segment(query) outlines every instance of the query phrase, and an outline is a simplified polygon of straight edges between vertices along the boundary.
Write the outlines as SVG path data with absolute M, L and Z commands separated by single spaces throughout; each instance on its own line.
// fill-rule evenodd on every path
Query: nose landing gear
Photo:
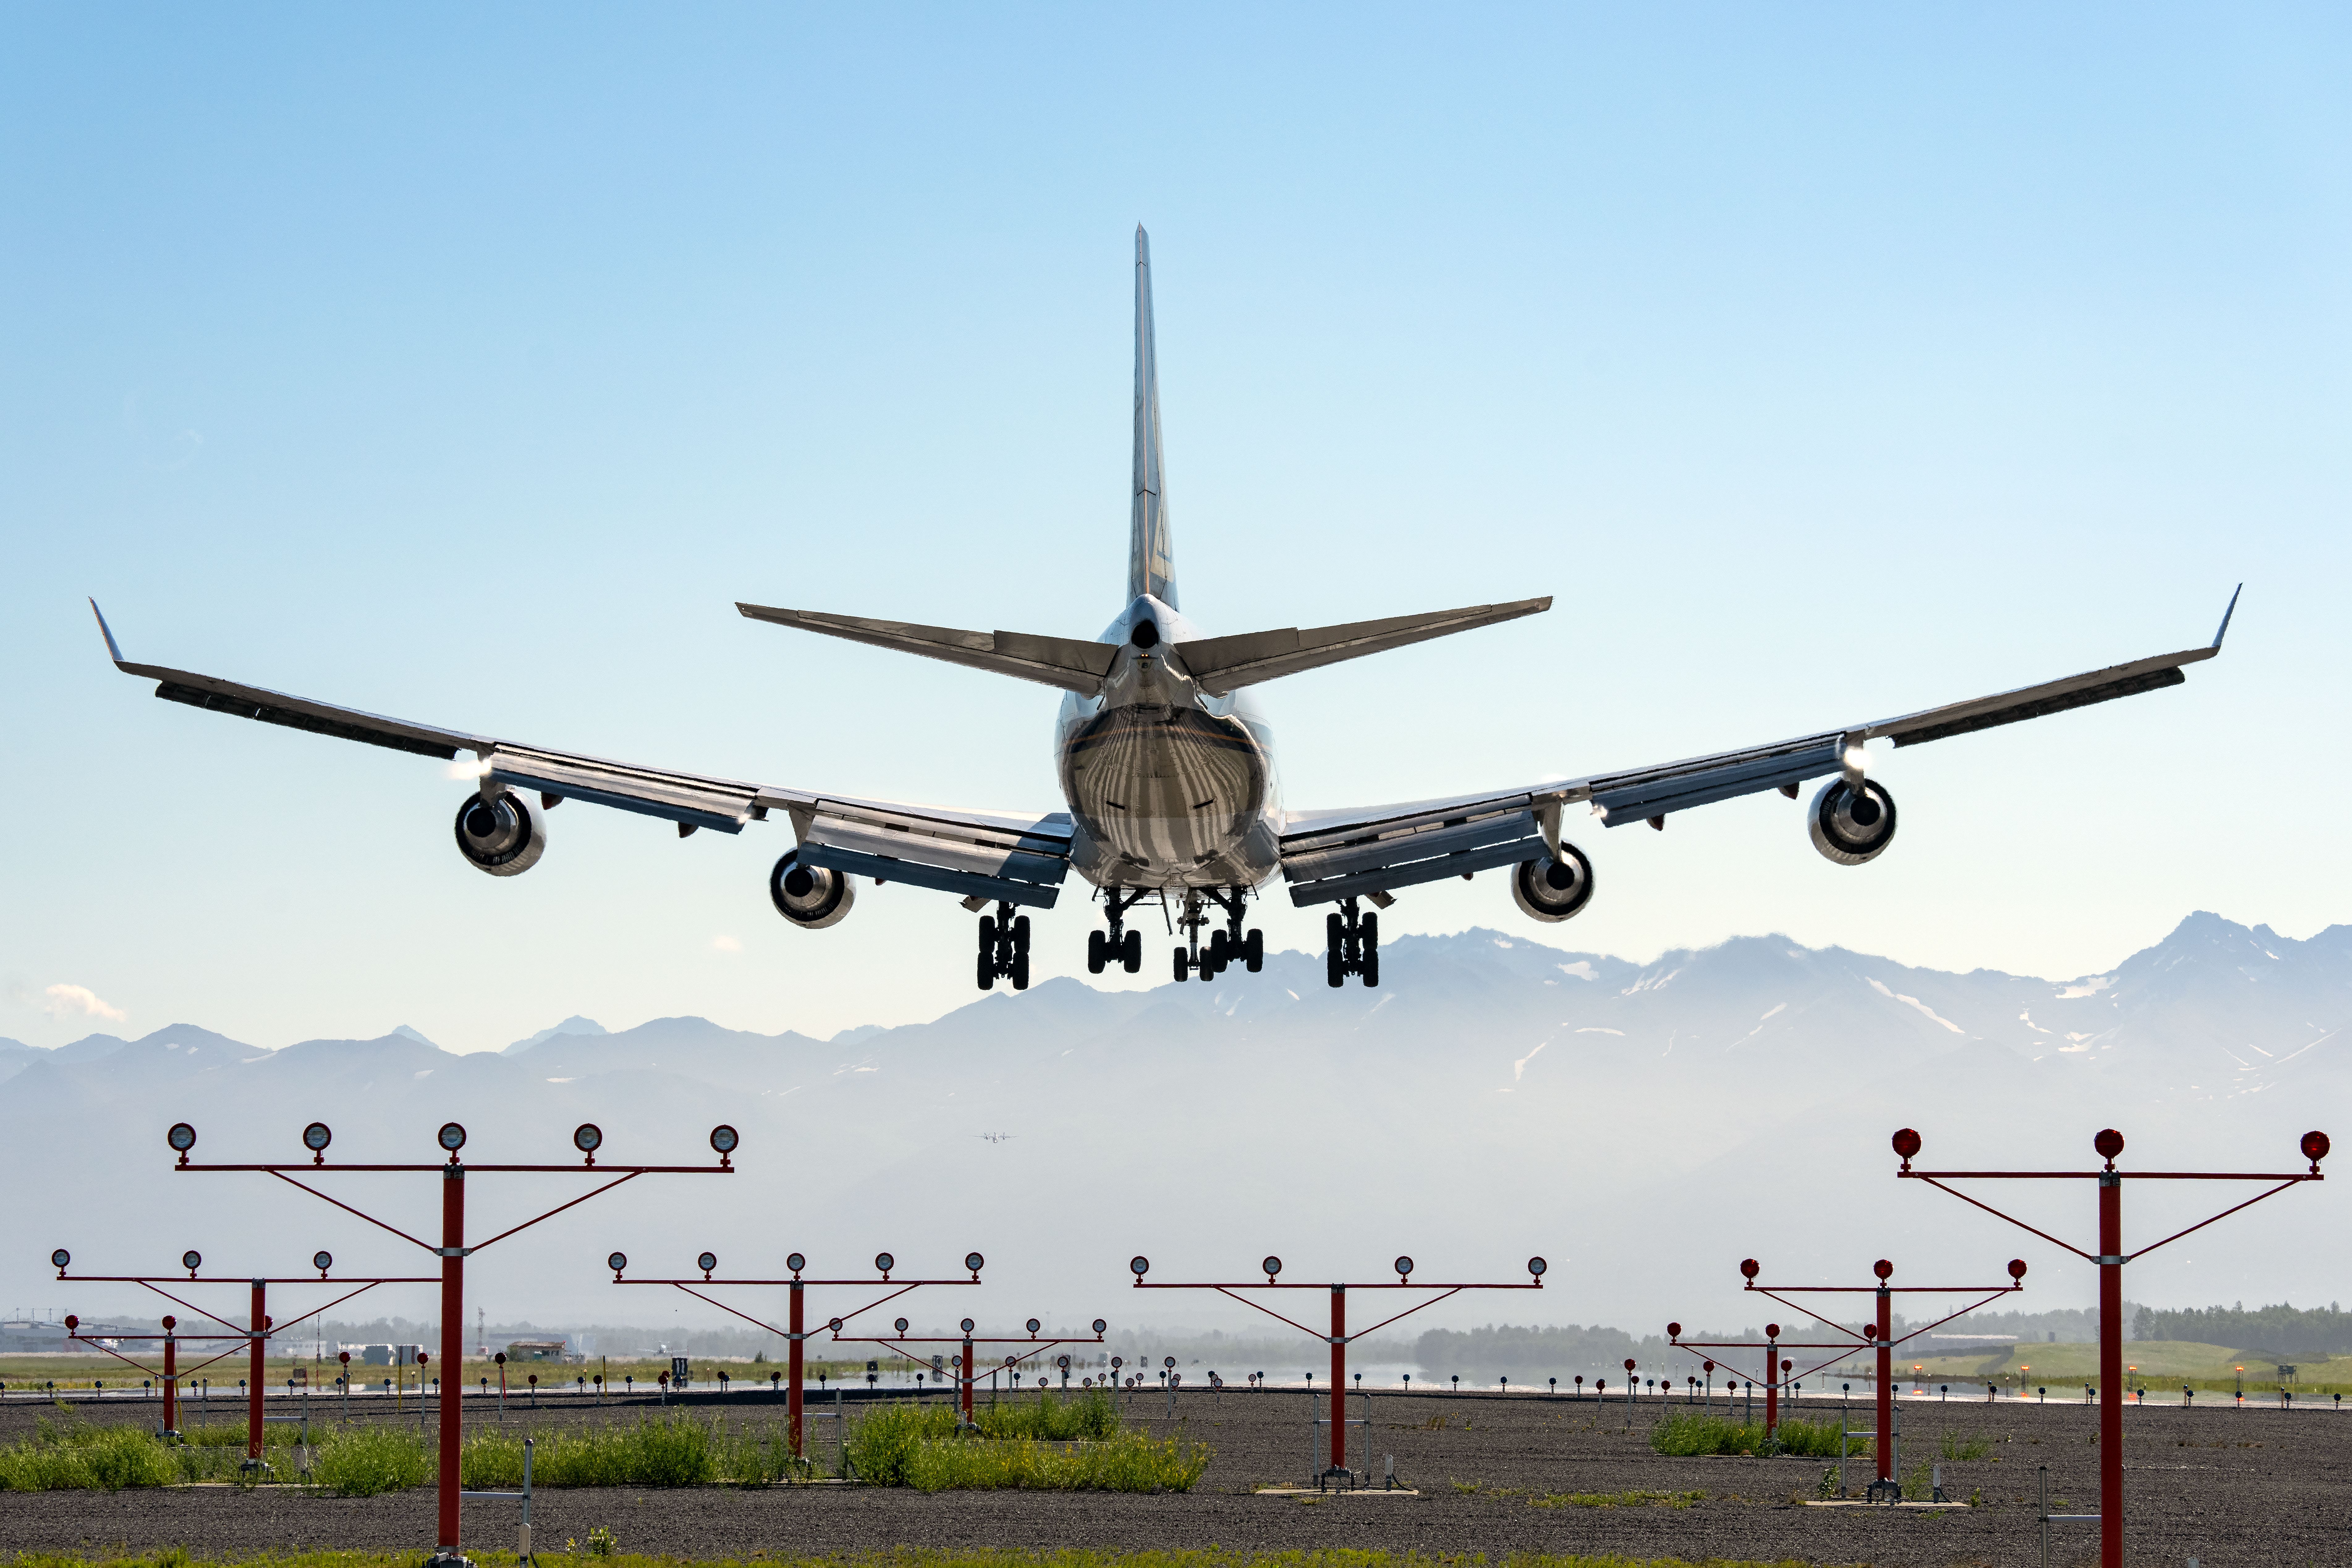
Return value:
M 1195 975 L 1210 981 L 1238 959 L 1249 973 L 1259 973 L 1263 964 L 1263 931 L 1257 929 L 1244 930 L 1246 889 L 1188 889 L 1177 924 L 1187 932 L 1187 944 L 1174 951 L 1174 978 L 1181 982 Z M 1204 906 L 1213 902 L 1225 914 L 1226 929 L 1213 932 L 1205 946 L 1201 940 L 1202 930 L 1214 918 Z
M 1123 893 L 1113 888 L 1104 892 L 1109 928 L 1108 932 L 1090 931 L 1087 942 L 1087 966 L 1090 973 L 1100 973 L 1109 963 L 1117 963 L 1129 973 L 1139 973 L 1141 963 L 1141 932 L 1123 929 L 1124 913 L 1144 896 L 1141 890 Z
M 1378 921 L 1377 913 L 1359 913 L 1356 898 L 1341 899 L 1339 910 L 1327 916 L 1327 982 L 1331 988 L 1342 987 L 1348 975 L 1360 975 L 1367 988 L 1379 985 Z
M 995 916 L 982 915 L 979 921 L 977 970 L 978 989 L 991 991 L 997 977 L 1009 977 L 1015 991 L 1025 990 L 1030 979 L 1029 952 L 1032 923 L 1026 915 L 1014 915 L 1014 906 L 1008 901 L 1000 901 Z

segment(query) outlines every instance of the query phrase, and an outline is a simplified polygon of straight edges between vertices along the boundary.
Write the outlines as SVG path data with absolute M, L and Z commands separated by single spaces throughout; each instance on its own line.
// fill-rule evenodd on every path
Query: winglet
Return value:
M 92 596 L 89 601 L 97 619 L 110 658 L 120 668 L 126 668 L 121 652 L 102 614 Z
M 2234 590 L 2223 618 L 2210 645 L 2211 648 L 2218 652 L 2221 647 L 2240 594 L 2242 590 L 2242 582 Z

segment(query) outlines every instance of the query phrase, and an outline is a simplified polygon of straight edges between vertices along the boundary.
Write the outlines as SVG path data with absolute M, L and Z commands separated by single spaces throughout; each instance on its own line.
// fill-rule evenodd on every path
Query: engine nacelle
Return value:
M 1532 860 L 1518 864 L 1512 872 L 1511 884 L 1514 900 L 1524 913 L 1539 921 L 1559 922 L 1579 914 L 1590 902 L 1595 884 L 1589 858 L 1572 844 L 1562 841 L 1558 860 Z
M 847 915 L 854 904 L 854 884 L 849 875 L 830 868 L 804 866 L 801 862 L 801 851 L 796 848 L 782 855 L 772 870 L 770 891 L 775 909 L 789 921 L 803 929 L 819 930 L 835 925 Z
M 1808 812 L 1809 833 L 1815 848 L 1829 860 L 1844 865 L 1858 865 L 1874 858 L 1890 845 L 1896 828 L 1896 809 L 1890 794 L 1879 784 L 1865 780 L 1858 795 L 1841 776 L 1828 781 L 1813 797 Z
M 469 864 L 489 875 L 504 877 L 520 874 L 538 863 L 546 847 L 545 811 L 509 791 L 501 791 L 493 802 L 485 803 L 478 794 L 469 797 L 457 812 L 454 826 L 457 845 Z

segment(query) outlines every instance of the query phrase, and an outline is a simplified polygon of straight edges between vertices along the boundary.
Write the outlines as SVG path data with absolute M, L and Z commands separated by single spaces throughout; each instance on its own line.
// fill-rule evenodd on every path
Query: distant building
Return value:
M 526 1339 L 509 1342 L 505 1350 L 509 1361 L 562 1361 L 566 1358 L 567 1342 L 563 1340 Z

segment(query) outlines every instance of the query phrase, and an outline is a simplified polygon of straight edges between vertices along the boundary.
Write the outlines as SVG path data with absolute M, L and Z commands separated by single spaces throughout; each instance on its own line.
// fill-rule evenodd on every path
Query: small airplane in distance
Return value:
M 1011 1141 L 1018 1135 L 1002 1132 L 975 1134 L 976 1138 L 993 1143 L 999 1143 Z
M 1282 677 L 1548 610 L 1545 596 L 1326 626 L 1210 636 L 1181 616 L 1164 478 L 1148 236 L 1136 230 L 1133 468 L 1127 603 L 1098 637 L 961 629 L 740 603 L 744 617 L 1024 679 L 1063 690 L 1054 742 L 1066 810 L 1007 813 L 874 800 L 648 768 L 374 715 L 199 674 L 127 661 L 92 600 L 110 656 L 123 672 L 158 681 L 155 696 L 177 703 L 447 761 L 473 752 L 478 782 L 455 815 L 456 847 L 469 864 L 494 877 L 528 871 L 545 853 L 547 813 L 572 798 L 674 821 L 681 838 L 705 827 L 730 834 L 782 810 L 797 838 L 770 871 L 772 905 L 793 926 L 823 931 L 850 913 L 858 876 L 957 896 L 978 919 L 977 985 L 1029 984 L 1031 924 L 1022 909 L 1051 909 L 1072 870 L 1096 889 L 1108 925 L 1088 934 L 1087 968 L 1140 970 L 1141 933 L 1126 922 L 1139 903 L 1156 902 L 1184 937 L 1172 954 L 1174 979 L 1213 979 L 1234 963 L 1262 967 L 1263 931 L 1247 928 L 1246 904 L 1279 875 L 1297 907 L 1327 904 L 1327 983 L 1379 984 L 1378 915 L 1402 888 L 1501 868 L 1518 909 L 1538 921 L 1564 921 L 1588 907 L 1595 885 L 1589 858 L 1563 834 L 1563 809 L 1584 804 L 1603 827 L 1664 823 L 1678 811 L 1823 778 L 1804 814 L 1811 844 L 1832 862 L 1859 866 L 1885 852 L 1896 829 L 1895 801 L 1866 772 L 1870 740 L 1911 746 L 2183 683 L 2186 666 L 2218 655 L 2238 596 L 2234 592 L 2212 643 L 1979 699 L 1658 765 L 1496 788 L 1445 798 L 1335 810 L 1287 811 L 1257 689 Z

